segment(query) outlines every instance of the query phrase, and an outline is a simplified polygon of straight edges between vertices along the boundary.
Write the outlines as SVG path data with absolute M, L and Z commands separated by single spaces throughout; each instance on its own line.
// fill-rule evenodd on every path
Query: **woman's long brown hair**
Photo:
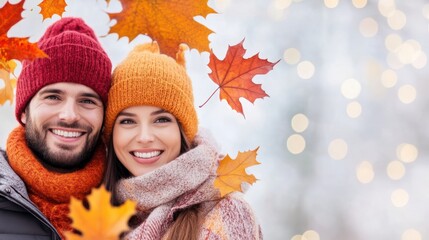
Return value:
M 200 227 L 198 209 L 199 205 L 194 205 L 175 214 L 175 218 L 173 223 L 167 233 L 167 240 L 197 240 Z M 115 154 L 113 146 L 113 134 L 108 144 L 106 173 L 103 181 L 106 189 L 112 193 L 112 204 L 117 205 L 123 204 L 117 199 L 115 188 L 117 183 L 120 179 L 132 177 L 132 174 L 124 167 Z M 180 154 L 187 152 L 190 148 L 190 144 L 185 135 L 181 125 L 179 122 L 179 126 L 181 137 L 181 147 Z

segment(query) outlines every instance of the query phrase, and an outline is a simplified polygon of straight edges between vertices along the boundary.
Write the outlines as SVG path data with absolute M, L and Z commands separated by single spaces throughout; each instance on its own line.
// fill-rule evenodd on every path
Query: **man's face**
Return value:
M 62 82 L 48 85 L 38 91 L 36 95 L 31 100 L 21 117 L 21 121 L 25 124 L 27 143 L 30 149 L 34 152 L 41 162 L 51 167 L 67 170 L 75 169 L 83 167 L 90 159 L 97 144 L 102 126 L 104 114 L 103 104 L 100 98 L 96 92 L 90 88 L 84 85 L 73 83 L 66 83 Z

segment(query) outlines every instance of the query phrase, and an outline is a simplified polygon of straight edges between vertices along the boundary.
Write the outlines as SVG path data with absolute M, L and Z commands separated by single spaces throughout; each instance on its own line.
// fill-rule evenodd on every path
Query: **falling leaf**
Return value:
M 93 191 L 88 197 L 89 209 L 87 209 L 83 206 L 82 202 L 74 198 L 71 199 L 70 206 L 70 216 L 72 220 L 72 227 L 82 233 L 82 235 L 78 235 L 74 233 L 70 232 L 65 233 L 67 240 L 92 240 L 96 239 L 111 240 L 117 240 L 122 232 L 129 230 L 128 223 L 129 219 L 136 212 L 136 203 L 130 200 L 128 200 L 121 205 L 116 207 L 111 205 L 110 201 L 111 197 L 111 193 L 106 190 L 104 186 L 99 187 L 101 188 L 91 190 Z
M 0 25 L 0 35 L 6 34 L 13 25 L 14 25 L 22 19 L 21 14 L 23 10 L 23 6 L 24 2 L 23 0 L 18 3 L 14 5 L 13 5 L 8 2 L 1 8 L 0 9 L 0 20 L 1 18 Z
M 217 176 L 214 183 L 215 187 L 219 189 L 222 197 L 229 193 L 236 191 L 242 192 L 241 185 L 244 181 L 245 182 L 252 184 L 257 180 L 253 174 L 251 175 L 247 174 L 245 170 L 246 168 L 251 166 L 260 164 L 256 159 L 257 152 L 259 147 L 254 150 L 243 152 L 238 152 L 237 156 L 235 160 L 231 159 L 227 154 L 220 162 L 217 171 Z
M 62 15 L 65 10 L 65 8 L 67 5 L 65 1 L 66 0 L 44 0 L 38 5 L 41 9 L 40 13 L 42 14 L 44 20 L 45 19 L 50 18 L 55 14 L 62 16 Z
M 0 57 L 1 65 L 10 60 L 15 59 L 20 61 L 27 60 L 33 60 L 36 58 L 40 58 L 49 57 L 41 50 L 40 50 L 36 43 L 30 43 L 27 39 L 23 38 L 9 38 L 5 35 L 0 35 Z
M 5 102 L 9 100 L 11 105 L 13 104 L 14 94 L 13 90 L 16 86 L 16 79 L 11 79 L 10 77 L 11 73 L 15 70 L 16 65 L 15 61 L 12 60 L 7 62 L 5 67 L 0 67 L 0 79 L 4 81 L 4 83 L 5 87 L 0 89 L 0 105 L 4 105 Z
M 242 96 L 252 103 L 257 99 L 268 96 L 261 87 L 261 84 L 256 84 L 251 81 L 253 77 L 258 74 L 267 74 L 278 62 L 273 63 L 259 58 L 258 54 L 246 59 L 243 58 L 246 50 L 243 47 L 243 41 L 234 46 L 229 46 L 226 56 L 224 60 L 219 60 L 211 51 L 209 66 L 212 71 L 209 75 L 212 80 L 219 86 L 212 94 L 206 102 L 199 107 L 202 107 L 213 96 L 216 91 L 220 89 L 220 100 L 225 99 L 232 109 L 244 115 L 242 105 L 239 100 Z
M 197 48 L 200 52 L 209 50 L 209 45 L 208 36 L 212 31 L 194 20 L 195 15 L 204 17 L 210 13 L 216 13 L 207 4 L 207 0 L 181 0 L 159 1 L 135 0 L 121 0 L 123 10 L 119 13 L 109 13 L 110 19 L 116 19 L 117 23 L 110 29 L 110 33 L 116 33 L 121 37 L 127 36 L 131 41 L 140 34 L 146 34 L 158 43 L 163 52 L 169 56 L 174 57 L 180 44 L 184 43 L 193 48 Z

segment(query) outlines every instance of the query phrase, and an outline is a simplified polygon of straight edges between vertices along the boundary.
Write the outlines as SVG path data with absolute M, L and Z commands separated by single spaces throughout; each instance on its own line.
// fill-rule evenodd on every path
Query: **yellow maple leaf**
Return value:
M 116 19 L 117 23 L 111 28 L 109 33 L 117 33 L 120 38 L 126 36 L 131 41 L 140 34 L 145 34 L 152 38 L 152 40 L 157 41 L 163 52 L 169 56 L 174 57 L 181 43 L 185 43 L 192 48 L 197 48 L 200 52 L 209 50 L 209 43 L 208 36 L 212 31 L 194 20 L 195 15 L 205 17 L 211 13 L 216 12 L 207 5 L 207 0 L 181 0 L 159 1 L 135 0 L 121 0 L 123 10 L 119 13 L 109 13 L 110 19 Z
M 72 197 L 70 204 L 70 213 L 69 215 L 72 220 L 72 227 L 82 233 L 82 236 L 71 232 L 65 232 L 66 240 L 117 240 L 122 232 L 129 230 L 128 223 L 129 218 L 136 212 L 136 203 L 130 200 L 128 200 L 120 206 L 116 207 L 110 204 L 111 193 L 106 190 L 104 186 L 99 187 L 101 188 L 91 190 L 93 191 L 88 197 L 89 209 L 86 209 L 83 205 L 81 201 Z
M 253 174 L 251 175 L 247 174 L 245 170 L 246 168 L 251 166 L 260 164 L 256 159 L 257 152 L 259 147 L 254 150 L 243 152 L 238 152 L 237 156 L 235 160 L 231 159 L 227 154 L 220 162 L 217 171 L 217 176 L 214 182 L 214 186 L 219 189 L 222 197 L 226 195 L 231 192 L 238 191 L 242 192 L 241 183 L 246 182 L 252 184 L 257 180 Z
M 55 14 L 62 16 L 62 15 L 65 10 L 65 8 L 67 5 L 65 1 L 66 0 L 44 0 L 37 6 L 41 7 L 41 11 L 40 12 L 44 19 L 50 18 Z
M 13 60 L 11 60 L 0 66 L 0 77 L 4 82 L 5 87 L 0 89 L 0 105 L 2 105 L 7 101 L 9 100 L 11 105 L 13 104 L 14 95 L 14 91 L 13 90 L 16 86 L 16 79 L 11 79 L 10 76 L 13 72 L 16 67 L 17 63 Z

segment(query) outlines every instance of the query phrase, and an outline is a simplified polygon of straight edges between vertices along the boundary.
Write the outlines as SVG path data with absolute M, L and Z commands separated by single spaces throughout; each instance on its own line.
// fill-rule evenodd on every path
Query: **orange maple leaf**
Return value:
M 121 0 L 123 10 L 119 13 L 109 13 L 110 19 L 116 19 L 117 23 L 111 28 L 109 33 L 117 33 L 120 38 L 126 36 L 131 41 L 140 34 L 145 34 L 152 38 L 152 40 L 157 41 L 164 53 L 170 56 L 174 57 L 180 43 L 184 43 L 201 51 L 209 51 L 209 46 L 208 35 L 213 32 L 193 19 L 196 15 L 204 17 L 210 13 L 216 12 L 207 5 L 207 0 L 181 0 L 159 1 L 135 0 Z
M 258 98 L 269 97 L 261 87 L 261 84 L 256 84 L 251 81 L 253 77 L 258 74 L 267 74 L 279 61 L 273 63 L 259 58 L 259 53 L 249 58 L 245 59 L 243 57 L 246 51 L 243 47 L 244 40 L 238 44 L 233 46 L 229 46 L 226 56 L 224 60 L 219 60 L 211 51 L 210 56 L 209 68 L 213 71 L 209 75 L 212 80 L 220 86 L 210 95 L 207 101 L 203 103 L 200 107 L 204 106 L 216 91 L 220 89 L 220 100 L 225 99 L 232 109 L 240 113 L 244 116 L 242 105 L 239 100 L 242 96 L 252 103 Z
M 12 72 L 13 72 L 17 65 L 15 61 L 12 60 L 7 62 L 5 67 L 0 67 L 0 77 L 4 82 L 5 87 L 0 89 L 0 105 L 2 105 L 7 101 L 9 100 L 11 105 L 13 104 L 14 94 L 13 90 L 16 85 L 16 79 L 11 79 L 10 76 Z
M 217 171 L 217 176 L 214 182 L 214 186 L 219 189 L 222 197 L 229 193 L 236 191 L 243 192 L 241 185 L 244 181 L 252 185 L 257 180 L 253 174 L 251 175 L 247 174 L 245 170 L 246 168 L 251 166 L 260 164 L 256 159 L 257 152 L 259 147 L 254 150 L 243 152 L 238 152 L 237 156 L 235 160 L 231 159 L 227 154 L 220 162 Z
M 44 0 L 37 6 L 41 7 L 41 11 L 40 12 L 44 19 L 50 18 L 55 14 L 62 16 L 62 15 L 65 10 L 65 8 L 67 5 L 65 1 L 66 0 Z
M 4 65 L 4 63 L 12 59 L 15 59 L 20 61 L 25 60 L 32 60 L 36 58 L 40 58 L 49 57 L 41 50 L 40 50 L 36 43 L 30 43 L 27 39 L 23 38 L 8 38 L 5 34 L 0 36 L 0 57 L 1 65 Z
M 136 203 L 130 200 L 128 200 L 120 206 L 116 207 L 111 205 L 110 201 L 111 197 L 111 193 L 106 190 L 104 186 L 99 187 L 101 188 L 91 190 L 93 191 L 88 197 L 89 209 L 87 209 L 83 206 L 82 202 L 72 197 L 70 204 L 70 211 L 69 215 L 72 220 L 72 227 L 82 233 L 82 236 L 71 232 L 66 232 L 65 235 L 67 240 L 92 240 L 96 239 L 111 240 L 117 240 L 122 232 L 129 230 L 128 224 L 129 218 L 136 212 Z
M 0 35 L 6 34 L 13 25 L 14 25 L 22 19 L 21 14 L 23 10 L 23 7 L 24 1 L 22 1 L 18 3 L 14 5 L 13 5 L 8 2 L 1 8 L 0 9 L 0 20 L 1 18 L 0 25 Z

